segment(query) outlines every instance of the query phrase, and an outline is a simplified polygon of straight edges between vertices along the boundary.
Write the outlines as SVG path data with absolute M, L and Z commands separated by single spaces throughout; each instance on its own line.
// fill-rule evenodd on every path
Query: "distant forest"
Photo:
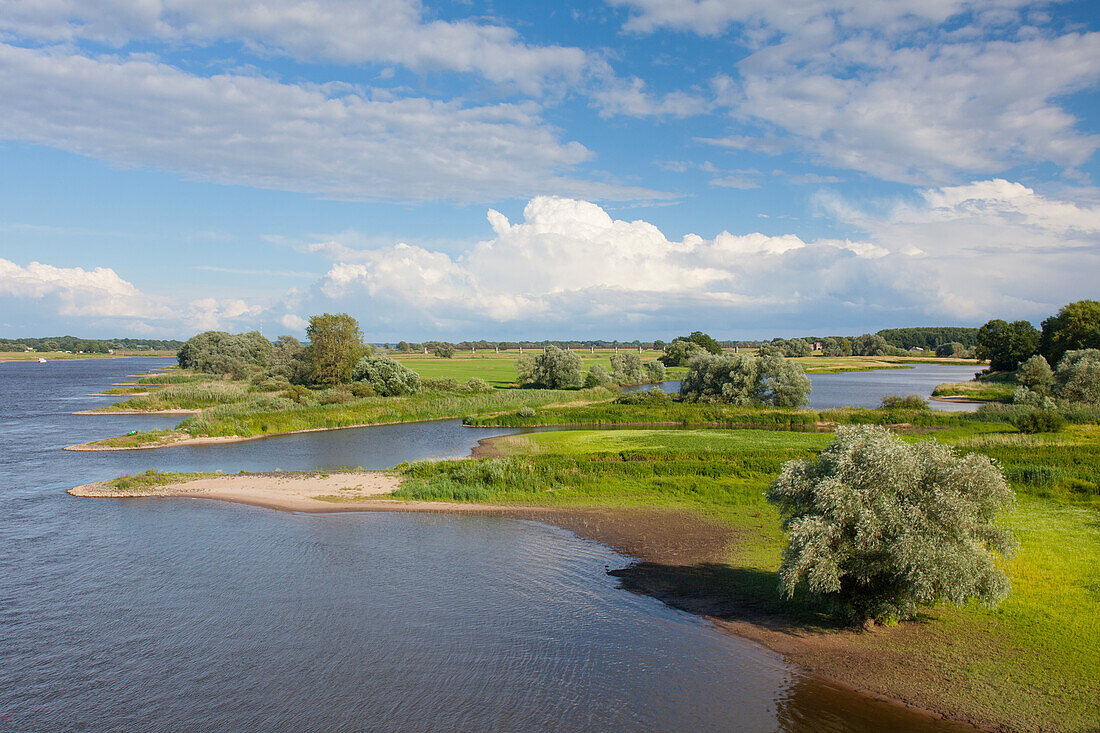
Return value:
M 9 339 L 0 337 L 0 351 L 24 351 L 29 348 L 39 352 L 68 351 L 74 353 L 80 352 L 89 353 L 108 353 L 113 350 L 137 351 L 150 350 L 177 351 L 184 343 L 179 340 L 169 340 L 130 338 L 100 339 L 86 339 L 73 336 L 56 336 L 52 337 Z
M 965 347 L 973 347 L 977 345 L 978 328 L 956 327 L 915 327 L 911 328 L 886 329 L 876 332 L 890 344 L 903 349 L 922 348 L 933 350 L 939 345 L 954 342 L 960 343 Z

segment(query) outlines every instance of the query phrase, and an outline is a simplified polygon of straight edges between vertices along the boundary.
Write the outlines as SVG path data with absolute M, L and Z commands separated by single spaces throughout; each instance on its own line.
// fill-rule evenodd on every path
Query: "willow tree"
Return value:
M 1014 551 L 1016 543 L 1011 533 L 994 525 L 996 512 L 1013 504 L 1015 498 L 995 461 L 979 454 L 958 455 L 952 448 L 931 440 L 909 444 L 881 426 L 839 426 L 834 441 L 815 459 L 789 460 L 765 495 L 781 512 L 789 541 L 780 570 L 781 594 L 791 599 L 802 589 L 857 621 L 911 618 L 920 606 L 940 602 L 961 604 L 972 598 L 992 606 L 1003 600 L 1011 589 L 1000 560 Z
M 325 313 L 320 315 L 311 316 L 306 332 L 310 343 L 307 350 L 308 360 L 311 366 L 314 381 L 319 384 L 341 384 L 351 381 L 352 371 L 365 350 L 362 341 L 362 333 L 356 319 L 346 313 L 334 314 Z

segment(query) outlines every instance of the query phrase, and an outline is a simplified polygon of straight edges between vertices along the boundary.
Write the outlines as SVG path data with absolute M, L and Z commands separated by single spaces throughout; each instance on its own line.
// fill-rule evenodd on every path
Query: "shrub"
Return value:
M 1035 409 L 1011 416 L 1011 422 L 1020 432 L 1029 434 L 1038 433 L 1055 433 L 1061 431 L 1066 424 L 1066 419 L 1056 412 L 1042 409 Z
M 613 400 L 616 404 L 631 405 L 641 405 L 660 406 L 670 404 L 672 400 L 671 395 L 657 388 L 652 388 L 647 390 L 621 394 Z
M 453 358 L 455 351 L 454 347 L 448 344 L 440 345 L 432 349 L 432 354 L 439 358 Z
M 297 404 L 312 403 L 312 395 L 309 389 L 301 385 L 295 384 L 289 386 L 283 393 L 284 397 Z
M 689 402 L 714 402 L 746 406 L 764 404 L 786 407 L 798 407 L 806 401 L 811 389 L 810 382 L 801 366 L 794 362 L 780 357 L 770 356 L 759 358 L 739 354 L 720 356 L 706 354 L 693 358 L 681 386 L 680 394 Z
M 363 382 L 352 382 L 348 387 L 352 395 L 358 398 L 364 398 L 376 396 L 376 393 L 372 386 Z
M 1016 548 L 1012 534 L 993 525 L 997 511 L 1015 501 L 997 463 L 980 454 L 957 455 L 952 449 L 934 441 L 907 443 L 880 426 L 839 426 L 833 442 L 816 459 L 788 461 L 766 494 L 768 501 L 780 509 L 789 541 L 780 570 L 780 592 L 791 599 L 800 589 L 856 620 L 903 619 L 912 617 L 919 606 L 945 600 L 959 605 L 972 598 L 992 606 L 998 603 L 1009 593 L 1009 583 L 996 557 L 1009 555 Z
M 1041 408 L 1047 410 L 1053 410 L 1056 406 L 1055 400 L 1049 396 L 1023 386 L 1015 388 L 1012 397 L 1012 403 L 1018 405 L 1024 405 Z
M 516 360 L 516 368 L 520 375 L 520 384 L 549 389 L 579 389 L 583 384 L 584 378 L 582 372 L 583 363 L 581 357 L 573 352 L 550 345 L 542 353 L 535 355 L 525 355 Z
M 1053 385 L 1054 380 L 1053 373 L 1045 358 L 1039 355 L 1033 355 L 1019 366 L 1016 373 L 1017 381 L 1026 388 L 1040 394 L 1048 394 L 1050 389 Z
M 523 418 L 530 418 L 536 416 L 536 411 L 532 406 L 525 405 L 520 408 L 517 412 L 517 416 Z
M 611 377 L 602 365 L 596 364 L 590 368 L 585 377 L 584 387 L 588 388 L 595 387 L 608 387 L 614 384 Z
M 380 355 L 370 355 L 362 358 L 356 363 L 351 375 L 354 380 L 369 385 L 377 395 L 384 397 L 418 393 L 421 388 L 420 378 L 418 374 L 401 363 Z
M 177 362 L 181 368 L 208 373 L 229 375 L 240 380 L 248 376 L 252 367 L 267 367 L 273 360 L 275 353 L 274 345 L 257 332 L 250 332 L 236 335 L 218 331 L 208 331 L 196 335 L 186 341 L 177 352 Z
M 640 355 L 633 353 L 616 353 L 610 358 L 614 380 L 620 384 L 639 384 L 645 380 L 645 376 Z
M 917 394 L 913 394 L 905 396 L 889 395 L 883 397 L 880 405 L 880 409 L 910 409 L 925 410 L 929 409 L 928 403 L 924 398 Z
M 318 394 L 317 399 L 319 403 L 324 405 L 339 404 L 344 404 L 351 401 L 354 397 L 353 392 L 345 387 L 342 386 L 325 390 Z
M 465 391 L 477 393 L 493 391 L 493 388 L 484 380 L 476 377 L 472 377 L 465 382 L 463 386 Z
M 666 368 L 661 362 L 654 360 L 655 361 L 646 362 L 644 366 L 647 381 L 651 383 L 657 383 L 665 381 L 667 378 Z
M 1060 400 L 1091 405 L 1100 405 L 1100 350 L 1094 349 L 1067 351 L 1059 362 L 1054 375 L 1054 394 Z

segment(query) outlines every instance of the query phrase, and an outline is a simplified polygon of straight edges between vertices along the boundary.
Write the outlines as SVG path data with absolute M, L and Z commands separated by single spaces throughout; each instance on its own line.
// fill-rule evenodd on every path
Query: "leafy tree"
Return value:
M 756 356 L 760 358 L 782 358 L 785 356 L 783 348 L 772 343 L 761 346 L 758 350 Z
M 293 336 L 285 335 L 279 337 L 275 343 L 274 354 L 268 373 L 273 376 L 280 376 L 295 384 L 305 384 L 309 382 L 311 377 L 311 368 L 307 358 L 305 347 Z
M 658 339 L 653 341 L 652 346 L 653 350 L 663 350 L 666 345 L 663 340 Z
M 433 355 L 440 358 L 453 358 L 456 349 L 450 344 L 440 344 L 432 350 Z
M 620 353 L 610 356 L 613 378 L 620 384 L 638 384 L 646 380 L 642 364 L 641 357 L 635 353 Z
M 684 339 L 696 344 L 712 354 L 721 355 L 723 352 L 721 345 L 713 338 L 709 335 L 700 331 L 694 331 Z
M 396 350 L 400 353 L 409 353 L 412 351 L 412 347 L 407 341 L 401 340 L 396 345 Z
M 884 356 L 889 354 L 890 346 L 883 337 L 877 334 L 864 334 L 852 340 L 851 345 L 851 354 L 858 356 Z
M 765 495 L 779 509 L 789 541 L 779 573 L 782 595 L 792 599 L 800 588 L 856 620 L 905 619 L 913 616 L 918 607 L 941 601 L 961 604 L 972 598 L 993 606 L 1005 598 L 1011 586 L 997 559 L 1012 553 L 1016 543 L 1011 533 L 993 524 L 998 511 L 1013 504 L 1014 496 L 995 461 L 979 454 L 958 455 L 950 448 L 934 441 L 907 443 L 881 426 L 838 426 L 835 440 L 815 459 L 790 460 Z
M 1020 320 L 1010 323 L 1000 319 L 994 319 L 983 325 L 978 331 L 976 355 L 978 359 L 990 361 L 990 371 L 1011 371 L 1016 369 L 1019 364 L 1036 352 L 1039 340 L 1039 331 L 1028 321 Z
M 822 355 L 826 357 L 839 357 L 844 355 L 839 340 L 830 336 L 821 340 L 822 350 Z
M 950 342 L 959 342 L 965 347 L 972 347 L 976 345 L 976 337 L 978 329 L 970 327 L 913 327 L 911 328 L 885 329 L 877 332 L 881 336 L 892 346 L 906 350 L 917 348 L 935 350 L 939 345 Z
M 667 377 L 665 366 L 661 362 L 653 360 L 645 363 L 644 367 L 647 381 L 651 383 L 657 383 L 665 381 Z
M 813 352 L 811 344 L 804 339 L 798 338 L 788 339 L 790 340 L 777 339 L 773 340 L 773 344 L 781 348 L 785 357 L 806 357 L 811 356 Z
M 363 354 L 362 334 L 356 319 L 346 313 L 334 314 L 325 313 L 320 315 L 311 316 L 306 332 L 310 343 L 307 349 L 307 354 L 312 370 L 313 381 L 320 384 L 341 384 L 351 380 L 352 371 Z
M 1060 400 L 1096 405 L 1100 405 L 1100 350 L 1094 349 L 1066 351 L 1054 373 L 1054 394 Z
M 603 366 L 599 364 L 593 364 L 585 376 L 584 387 L 588 388 L 597 387 L 611 387 L 614 383 L 611 377 Z
M 1021 364 L 1017 370 L 1017 381 L 1026 388 L 1044 394 L 1049 393 L 1054 381 L 1053 373 L 1049 365 L 1043 357 L 1036 354 Z
M 1057 315 L 1044 319 L 1038 349 L 1051 365 L 1057 365 L 1068 350 L 1100 349 L 1100 300 L 1081 300 L 1062 306 Z
M 684 366 L 695 354 L 705 353 L 704 349 L 696 343 L 683 338 L 677 338 L 665 346 L 663 354 L 659 359 L 666 367 Z
M 582 371 L 583 365 L 581 357 L 575 353 L 549 344 L 543 352 L 526 359 L 522 357 L 516 360 L 516 368 L 520 375 L 521 384 L 550 389 L 577 389 L 583 385 L 584 379 Z
M 177 362 L 181 368 L 214 374 L 228 375 L 238 379 L 246 378 L 250 371 L 257 368 L 263 369 L 269 366 L 275 357 L 275 349 L 272 343 L 257 332 L 252 332 L 236 335 L 218 331 L 208 331 L 196 335 L 183 344 L 177 352 Z
M 369 385 L 377 395 L 385 397 L 419 393 L 422 381 L 417 373 L 397 361 L 381 355 L 370 355 L 359 358 L 350 375 L 355 381 Z
M 701 354 L 692 358 L 688 366 L 688 373 L 682 381 L 680 392 L 685 401 L 726 403 L 738 405 L 754 405 L 767 404 L 786 407 L 797 407 L 805 402 L 811 390 L 811 384 L 802 367 L 795 362 L 776 356 L 755 357 L 739 354 L 718 356 Z
M 953 341 L 944 343 L 937 346 L 935 350 L 935 356 L 943 358 L 961 358 L 965 352 L 965 348 L 962 343 Z

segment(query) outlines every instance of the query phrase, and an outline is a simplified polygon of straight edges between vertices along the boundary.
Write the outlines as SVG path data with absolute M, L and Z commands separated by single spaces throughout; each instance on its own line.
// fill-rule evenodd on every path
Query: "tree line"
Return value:
M 0 337 L 0 351 L 23 351 L 28 348 L 38 352 L 53 352 L 62 351 L 90 353 L 109 353 L 113 351 L 141 351 L 145 350 L 174 351 L 180 348 L 184 342 L 177 340 L 142 339 L 129 338 L 88 339 L 67 335 L 50 337 L 9 339 Z

